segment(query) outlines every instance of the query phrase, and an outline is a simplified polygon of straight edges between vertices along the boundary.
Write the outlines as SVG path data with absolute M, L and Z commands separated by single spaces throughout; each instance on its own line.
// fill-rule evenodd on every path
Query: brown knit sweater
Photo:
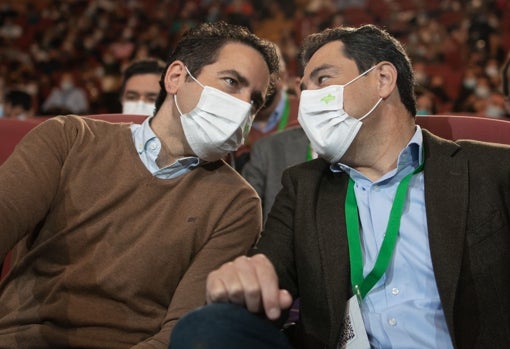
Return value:
M 0 348 L 130 348 L 167 348 L 172 328 L 183 314 L 205 303 L 205 280 L 209 272 L 246 251 L 254 243 L 261 229 L 260 202 L 254 190 L 231 168 L 222 161 L 205 165 L 175 179 L 164 180 L 153 177 L 141 162 L 135 149 L 128 124 L 114 124 L 72 116 L 52 118 L 31 131 L 17 147 L 14 153 L 0 168 L 0 259 L 16 244 L 11 271 L 0 284 Z

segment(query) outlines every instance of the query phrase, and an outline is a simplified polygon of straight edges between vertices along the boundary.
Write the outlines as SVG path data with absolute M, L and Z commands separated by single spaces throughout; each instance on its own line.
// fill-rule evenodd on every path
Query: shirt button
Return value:
M 391 293 L 396 296 L 396 295 L 400 294 L 398 293 L 400 292 L 398 288 L 392 288 Z
M 394 318 L 392 318 L 388 320 L 388 324 L 391 326 L 396 326 L 397 322 L 398 321 Z
M 150 145 L 150 149 L 153 150 L 154 150 L 158 147 L 157 146 L 155 143 L 151 143 Z

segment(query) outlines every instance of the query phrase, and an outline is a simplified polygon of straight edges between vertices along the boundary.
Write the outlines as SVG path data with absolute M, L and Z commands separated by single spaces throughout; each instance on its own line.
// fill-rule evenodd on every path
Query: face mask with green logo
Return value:
M 344 85 L 333 85 L 317 90 L 305 90 L 301 92 L 298 117 L 299 122 L 305 132 L 311 143 L 313 150 L 320 156 L 331 163 L 337 163 L 349 148 L 362 125 L 362 120 L 372 113 L 375 108 L 381 103 L 382 99 L 381 97 L 372 108 L 364 115 L 358 119 L 350 116 L 344 109 L 344 88 L 372 70 L 375 66 L 369 69 Z

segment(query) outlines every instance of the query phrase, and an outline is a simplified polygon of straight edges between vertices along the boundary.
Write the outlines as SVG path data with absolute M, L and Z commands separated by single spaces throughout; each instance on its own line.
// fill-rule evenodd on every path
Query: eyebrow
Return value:
M 248 81 L 247 78 L 240 74 L 238 71 L 234 70 L 223 70 L 218 72 L 218 75 L 223 74 L 230 74 L 234 76 L 242 85 L 246 86 L 248 85 Z
M 312 80 L 312 81 L 323 71 L 329 69 L 336 69 L 338 68 L 330 64 L 324 64 L 315 68 L 310 74 L 310 80 Z
M 237 70 L 233 70 L 232 69 L 228 70 L 223 70 L 218 72 L 218 74 L 230 74 L 234 76 L 240 83 L 240 84 L 244 86 L 248 86 L 249 84 L 248 79 L 244 76 L 240 74 Z M 263 105 L 265 100 L 263 96 L 262 95 L 261 91 L 255 91 L 250 95 L 251 99 L 259 105 L 259 108 Z

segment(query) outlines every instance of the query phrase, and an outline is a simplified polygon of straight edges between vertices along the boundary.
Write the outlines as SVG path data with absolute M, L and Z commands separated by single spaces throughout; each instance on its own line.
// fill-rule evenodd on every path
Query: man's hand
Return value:
M 257 313 L 263 311 L 269 319 L 274 320 L 279 318 L 282 310 L 290 307 L 292 303 L 292 298 L 288 291 L 279 289 L 278 277 L 272 264 L 266 256 L 262 254 L 258 254 L 252 257 L 241 256 L 231 262 L 226 263 L 218 269 L 210 273 L 207 279 L 206 290 L 206 295 L 207 303 L 233 303 L 245 306 L 250 312 Z

